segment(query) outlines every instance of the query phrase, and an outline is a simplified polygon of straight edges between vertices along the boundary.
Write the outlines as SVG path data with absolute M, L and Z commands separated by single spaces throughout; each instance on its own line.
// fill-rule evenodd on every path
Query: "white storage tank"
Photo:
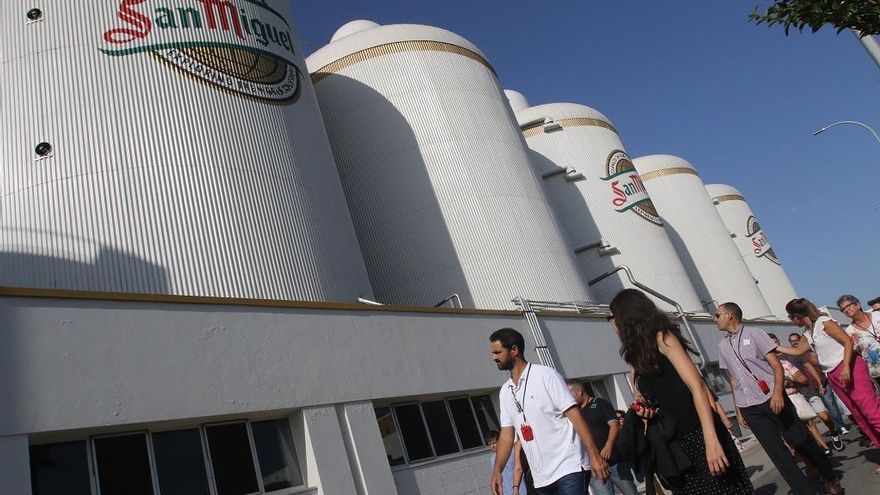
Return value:
M 520 295 L 533 300 L 572 301 L 590 300 L 586 286 L 529 162 L 528 153 L 491 65 L 477 48 L 462 37 L 439 28 L 420 25 L 373 26 L 360 20 L 341 28 L 334 41 L 312 54 L 307 60 L 376 296 L 381 302 L 403 304 L 433 304 L 451 293 L 459 293 L 465 306 L 484 308 L 509 308 L 511 298 Z
M 787 320 L 786 304 L 798 296 L 790 280 L 784 270 L 766 235 L 740 191 L 731 186 L 723 184 L 710 184 L 705 187 L 739 250 L 748 268 L 758 283 L 758 288 L 775 316 L 783 320 Z
M 570 103 L 556 103 L 524 108 L 522 96 L 514 92 L 508 92 L 512 106 L 523 108 L 515 113 L 528 146 L 533 152 L 533 163 L 542 178 L 546 193 L 568 235 L 570 245 L 588 279 L 593 279 L 622 265 L 630 267 L 637 281 L 676 301 L 688 312 L 705 312 L 700 300 L 651 200 L 622 143 L 618 132 L 608 118 L 591 107 Z M 631 286 L 623 272 L 618 272 L 615 276 L 593 285 L 591 290 L 597 301 L 607 303 L 621 290 Z M 670 304 L 656 300 L 662 309 L 674 310 Z
M 360 295 L 370 296 L 371 289 L 314 94 L 286 1 L 166 2 L 88 2 L 53 0 L 38 2 L 13 0 L 0 4 L 0 286 L 295 300 L 353 300 Z
M 714 311 L 716 305 L 729 301 L 738 302 L 747 318 L 759 318 L 772 317 L 772 313 L 756 285 L 755 281 L 741 257 L 694 167 L 682 158 L 668 155 L 651 155 L 637 158 L 633 162 L 673 242 L 697 292 L 710 311 Z

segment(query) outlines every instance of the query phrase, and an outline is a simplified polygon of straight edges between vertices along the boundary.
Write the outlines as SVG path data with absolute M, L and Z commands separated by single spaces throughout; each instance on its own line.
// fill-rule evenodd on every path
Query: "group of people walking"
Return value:
M 675 495 L 750 494 L 754 491 L 723 409 L 688 354 L 695 352 L 676 325 L 641 291 L 626 288 L 611 301 L 609 320 L 621 343 L 620 354 L 632 370 L 635 401 L 629 410 L 619 414 L 576 380 L 567 383 L 553 369 L 525 361 L 523 336 L 511 328 L 500 329 L 490 336 L 490 351 L 499 369 L 511 372 L 499 395 L 501 431 L 498 436 L 491 488 L 495 495 L 521 492 L 522 464 L 528 464 L 535 492 L 540 495 L 582 495 L 591 486 L 594 494 L 614 495 L 614 487 L 628 495 L 636 490 L 630 466 L 650 480 L 655 477 Z M 843 417 L 848 415 L 874 447 L 880 447 L 880 407 L 875 380 L 880 376 L 880 309 L 865 313 L 857 297 L 846 295 L 837 300 L 839 310 L 851 320 L 846 329 L 806 299 L 794 299 L 786 305 L 789 318 L 805 332 L 788 334 L 785 345 L 762 329 L 743 323 L 742 309 L 733 301 L 719 305 L 713 317 L 723 335 L 718 344 L 720 368 L 725 370 L 732 386 L 737 420 L 741 427 L 750 429 L 794 494 L 844 493 L 829 460 L 833 450 L 844 449 L 842 435 L 847 433 Z M 515 442 L 523 457 L 512 477 L 502 476 Z M 812 422 L 817 417 L 827 426 L 832 441 L 829 446 Z M 655 493 L 653 482 L 646 483 L 647 494 Z M 806 473 L 797 465 L 800 460 L 806 467 Z

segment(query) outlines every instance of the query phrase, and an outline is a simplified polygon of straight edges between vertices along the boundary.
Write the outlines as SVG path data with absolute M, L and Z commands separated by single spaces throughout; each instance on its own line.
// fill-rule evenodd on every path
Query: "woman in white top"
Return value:
M 880 447 L 880 402 L 875 393 L 865 362 L 853 349 L 852 341 L 840 325 L 826 314 L 819 311 L 813 303 L 806 299 L 801 298 L 790 301 L 786 306 L 789 318 L 796 324 L 806 329 L 804 335 L 817 355 L 821 368 L 825 372 L 834 391 L 847 406 L 864 433 L 874 445 Z M 777 351 L 790 355 L 803 355 L 811 349 L 802 345 L 796 348 L 778 346 Z M 880 475 L 880 467 L 876 472 Z

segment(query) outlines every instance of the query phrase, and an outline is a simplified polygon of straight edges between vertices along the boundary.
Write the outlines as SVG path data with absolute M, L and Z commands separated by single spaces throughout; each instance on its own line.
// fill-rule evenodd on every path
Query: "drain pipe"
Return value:
M 540 324 L 534 311 L 527 300 L 521 296 L 511 300 L 522 308 L 523 314 L 529 326 L 535 341 L 535 350 L 539 360 L 542 365 L 555 369 L 555 364 L 549 350 Z
M 652 295 L 665 302 L 669 303 L 675 307 L 679 317 L 687 332 L 688 336 L 695 347 L 699 361 L 698 369 L 704 370 L 706 363 L 705 356 L 700 341 L 698 340 L 692 327 L 686 316 L 686 313 L 678 302 L 635 280 L 631 270 L 627 265 L 620 265 L 614 269 L 599 276 L 589 281 L 588 284 L 591 287 L 619 271 L 624 271 L 628 279 L 631 284 L 647 293 Z

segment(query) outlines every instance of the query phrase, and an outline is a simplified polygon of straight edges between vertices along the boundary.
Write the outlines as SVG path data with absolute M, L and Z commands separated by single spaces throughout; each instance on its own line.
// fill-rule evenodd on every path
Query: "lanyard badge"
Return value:
M 532 428 L 528 423 L 524 409 L 524 404 L 526 400 L 526 393 L 531 366 L 530 364 L 526 375 L 522 391 L 523 400 L 521 404 L 516 396 L 516 392 L 512 384 L 509 385 L 512 396 L 518 413 L 522 414 L 523 418 L 523 422 L 520 426 L 520 437 L 525 443 L 534 440 L 534 433 Z

